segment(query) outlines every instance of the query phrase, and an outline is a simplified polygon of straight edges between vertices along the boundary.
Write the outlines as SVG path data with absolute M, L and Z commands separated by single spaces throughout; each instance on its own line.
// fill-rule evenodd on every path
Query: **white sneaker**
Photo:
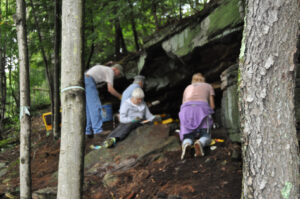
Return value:
M 189 143 L 185 143 L 182 147 L 181 161 L 182 160 L 183 160 L 186 154 L 189 154 L 191 151 L 191 144 Z
M 195 151 L 194 157 L 195 156 L 196 157 L 200 157 L 205 155 L 204 152 L 202 145 L 199 140 L 195 141 L 194 145 Z

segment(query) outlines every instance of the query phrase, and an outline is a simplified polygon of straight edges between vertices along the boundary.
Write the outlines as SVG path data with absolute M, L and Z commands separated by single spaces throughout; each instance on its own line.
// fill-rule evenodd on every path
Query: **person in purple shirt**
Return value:
M 211 85 L 207 83 L 205 83 L 205 79 L 201 73 L 197 73 L 193 75 L 193 76 L 191 85 L 187 86 L 184 92 L 183 97 L 183 102 L 181 106 L 179 114 L 180 122 L 180 138 L 182 142 L 182 150 L 181 159 L 183 159 L 191 148 L 193 143 L 195 150 L 195 157 L 204 156 L 204 152 L 203 147 L 207 146 L 211 143 L 211 138 L 209 130 L 213 123 L 211 115 L 214 113 L 213 109 L 215 108 L 214 101 L 214 97 L 215 93 Z

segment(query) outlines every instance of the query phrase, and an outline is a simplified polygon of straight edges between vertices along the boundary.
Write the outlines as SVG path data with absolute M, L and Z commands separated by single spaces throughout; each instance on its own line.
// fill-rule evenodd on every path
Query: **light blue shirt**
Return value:
M 130 99 L 133 91 L 135 88 L 140 88 L 140 85 L 137 83 L 132 83 L 131 85 L 126 88 L 122 94 L 122 97 L 120 106 L 128 99 Z
M 137 105 L 133 104 L 130 99 L 128 99 L 121 105 L 120 112 L 120 122 L 123 123 L 129 123 L 137 119 L 137 118 L 142 120 L 145 119 L 151 121 L 155 118 L 155 116 L 151 114 L 145 102 L 143 101 L 141 104 Z

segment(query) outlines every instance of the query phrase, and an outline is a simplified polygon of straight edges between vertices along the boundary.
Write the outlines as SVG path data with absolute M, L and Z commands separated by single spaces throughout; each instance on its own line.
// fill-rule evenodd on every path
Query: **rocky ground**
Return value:
M 132 133 L 124 140 L 111 149 L 92 150 L 88 147 L 92 144 L 98 144 L 103 141 L 112 128 L 112 123 L 105 123 L 103 134 L 92 139 L 86 139 L 86 146 L 84 190 L 83 197 L 86 198 L 100 199 L 117 198 L 129 199 L 138 198 L 162 198 L 174 199 L 178 198 L 187 199 L 193 198 L 224 199 L 231 199 L 240 198 L 241 186 L 242 168 L 239 151 L 239 146 L 231 143 L 227 141 L 223 130 L 219 129 L 212 132 L 213 137 L 225 139 L 225 143 L 215 143 L 216 148 L 214 151 L 207 147 L 205 157 L 199 158 L 189 157 L 184 160 L 180 160 L 181 153 L 179 140 L 175 132 L 169 130 L 169 126 L 165 125 L 147 126 L 142 127 Z M 33 117 L 32 150 L 32 185 L 34 193 L 34 198 L 55 198 L 57 179 L 57 174 L 59 151 L 59 141 L 53 139 L 51 134 L 47 136 L 40 116 Z M 19 185 L 18 168 L 19 144 L 13 144 L 8 148 L 2 149 L 0 153 L 0 198 L 18 198 Z

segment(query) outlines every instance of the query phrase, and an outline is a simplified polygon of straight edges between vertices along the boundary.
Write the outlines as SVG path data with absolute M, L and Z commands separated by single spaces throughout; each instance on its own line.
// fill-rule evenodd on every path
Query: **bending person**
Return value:
M 108 91 L 117 98 L 121 99 L 121 94 L 114 89 L 113 84 L 114 77 L 118 77 L 122 75 L 123 68 L 120 64 L 116 64 L 111 67 L 100 65 L 96 65 L 89 69 L 85 74 L 85 83 L 86 105 L 86 129 L 85 133 L 89 138 L 93 138 L 93 134 L 100 134 L 102 131 L 102 126 L 103 122 L 101 114 L 102 108 L 98 90 L 95 84 L 102 82 L 106 82 Z
M 126 137 L 131 131 L 140 126 L 144 123 L 151 122 L 155 117 L 156 116 L 152 115 L 143 99 L 144 99 L 144 93 L 142 89 L 140 88 L 135 88 L 132 93 L 131 98 L 127 99 L 121 106 L 120 111 L 120 123 L 117 128 L 112 131 L 108 136 L 104 144 L 105 147 L 110 147 L 114 146 L 117 141 L 120 141 L 126 138 Z
M 181 159 L 185 159 L 184 158 L 187 152 L 191 147 L 194 143 L 195 153 L 195 157 L 204 156 L 204 152 L 203 148 L 209 145 L 211 141 L 211 136 L 209 132 L 208 132 L 213 123 L 211 115 L 214 113 L 213 109 L 215 108 L 214 99 L 215 92 L 210 84 L 206 83 L 204 77 L 201 73 L 197 73 L 193 75 L 191 85 L 187 86 L 184 92 L 183 97 L 182 103 L 179 114 L 180 122 L 180 138 L 182 141 L 182 152 Z

